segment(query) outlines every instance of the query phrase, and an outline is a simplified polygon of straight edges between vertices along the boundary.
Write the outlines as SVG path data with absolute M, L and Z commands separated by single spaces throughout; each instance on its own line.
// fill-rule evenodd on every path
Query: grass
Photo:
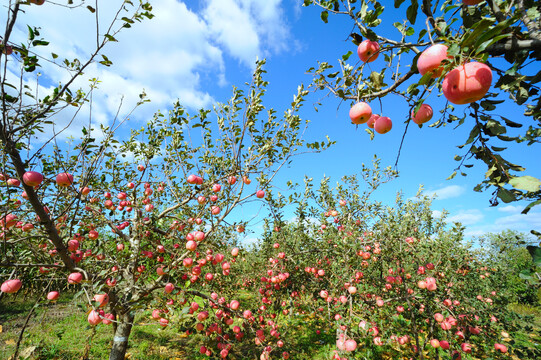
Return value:
M 35 309 L 24 334 L 19 352 L 21 358 L 50 360 L 55 359 L 107 359 L 112 339 L 112 326 L 101 324 L 95 327 L 89 326 L 86 320 L 85 305 L 65 295 L 60 301 L 54 304 L 42 303 Z M 158 360 L 169 359 L 194 360 L 207 359 L 197 352 L 202 335 L 198 335 L 187 337 L 183 331 L 174 325 L 163 329 L 154 321 L 150 319 L 151 310 L 138 313 L 129 341 L 128 358 L 134 360 Z M 288 339 L 287 350 L 294 353 L 293 358 L 301 360 L 319 360 L 328 359 L 331 352 L 335 348 L 336 334 L 312 318 L 301 315 L 287 317 L 288 324 L 282 328 L 283 337 Z M 0 360 L 8 360 L 13 355 L 18 338 L 27 316 L 35 303 L 31 300 L 4 298 L 0 304 Z M 537 332 L 541 326 L 541 308 L 514 304 L 509 309 L 520 315 L 522 328 L 513 335 L 516 345 L 540 342 L 541 338 Z M 252 359 L 247 354 L 253 343 L 242 343 L 227 359 Z

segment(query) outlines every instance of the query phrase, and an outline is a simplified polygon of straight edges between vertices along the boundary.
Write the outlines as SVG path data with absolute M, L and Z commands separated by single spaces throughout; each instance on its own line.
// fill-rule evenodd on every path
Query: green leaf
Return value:
M 450 180 L 454 178 L 456 176 L 457 172 L 458 171 L 454 171 L 446 180 Z
M 326 10 L 321 12 L 321 19 L 322 19 L 324 23 L 328 23 L 328 10 L 327 12 Z
M 532 260 L 535 265 L 537 266 L 541 266 L 541 247 L 535 246 L 527 246 L 527 249 L 531 256 L 532 256 Z
M 538 200 L 533 202 L 527 205 L 525 209 L 520 213 L 525 214 L 527 214 L 530 210 L 532 208 L 537 205 L 540 205 L 541 203 L 541 199 Z
M 515 201 L 516 199 L 514 195 L 511 191 L 508 190 L 500 187 L 497 193 L 498 198 L 499 198 L 505 203 L 509 203 Z
M 417 0 L 412 0 L 411 5 L 408 7 L 406 12 L 407 18 L 413 26 L 415 24 L 418 10 L 418 4 Z
M 509 119 L 506 118 L 502 116 L 500 116 L 504 121 L 507 126 L 515 128 L 519 128 L 523 126 L 522 124 L 514 122 Z
M 347 53 L 342 56 L 342 60 L 345 61 L 347 61 L 349 58 L 353 53 L 352 51 L 348 51 Z
M 486 128 L 490 134 L 491 136 L 495 136 L 503 134 L 507 132 L 505 127 L 501 125 L 498 121 L 491 119 L 489 120 L 488 120 L 486 124 Z
M 519 277 L 522 279 L 528 280 L 532 279 L 531 272 L 529 269 L 526 269 L 519 272 Z
M 460 47 L 464 48 L 469 46 L 475 42 L 479 37 L 482 34 L 495 22 L 495 19 L 487 18 L 482 18 L 481 20 L 474 25 L 474 30 L 465 35 Z
M 394 6 L 395 8 L 399 8 L 401 5 L 405 0 L 395 0 L 394 2 Z
M 526 175 L 527 176 L 516 177 L 512 178 L 509 182 L 510 185 L 517 189 L 526 191 L 531 192 L 535 192 L 540 190 L 541 186 L 541 181 L 538 179 L 534 177 Z

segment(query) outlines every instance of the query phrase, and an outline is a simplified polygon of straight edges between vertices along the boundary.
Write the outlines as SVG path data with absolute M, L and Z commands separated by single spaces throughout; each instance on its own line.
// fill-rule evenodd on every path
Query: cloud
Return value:
M 119 118 L 127 117 L 139 100 L 139 94 L 144 91 L 152 102 L 137 109 L 131 117 L 133 121 L 147 122 L 159 108 L 164 113 L 178 98 L 182 105 L 193 111 L 208 106 L 215 102 L 213 96 L 216 86 L 227 86 L 227 55 L 239 60 L 246 68 L 253 68 L 255 58 L 282 51 L 286 48 L 289 29 L 283 19 L 282 0 L 257 1 L 253 0 L 209 0 L 199 9 L 188 8 L 187 1 L 162 0 L 153 4 L 154 19 L 137 21 L 128 29 L 124 29 L 114 37 L 119 41 L 107 44 L 103 52 L 114 64 L 108 68 L 99 64 L 101 57 L 85 69 L 84 75 L 73 84 L 72 89 L 88 90 L 88 79 L 94 77 L 99 79 L 98 89 L 93 94 L 92 120 L 94 124 L 110 125 L 117 112 L 122 101 Z M 42 6 L 24 6 L 10 40 L 15 44 L 26 43 L 28 35 L 27 23 L 40 29 L 40 36 L 50 42 L 48 46 L 32 48 L 42 59 L 38 86 L 36 82 L 36 73 L 28 73 L 24 81 L 35 91 L 38 87 L 42 96 L 51 92 L 59 84 L 65 84 L 73 73 L 54 63 L 51 53 L 57 54 L 59 59 L 87 59 L 96 47 L 96 18 L 83 6 L 71 9 L 48 2 Z M 114 15 L 123 4 L 123 0 L 102 1 L 98 10 L 100 35 L 105 33 Z M 84 109 L 74 121 L 70 129 L 61 134 L 60 139 L 78 135 L 82 126 L 87 126 L 90 116 L 90 109 Z M 62 127 L 72 120 L 73 112 L 58 115 L 55 119 L 56 127 Z M 20 72 L 20 64 L 14 60 L 7 64 L 12 77 L 17 77 Z M 130 16 L 128 12 L 120 11 L 120 16 Z M 118 22 L 114 27 L 119 28 L 123 22 Z M 12 83 L 18 83 L 16 78 Z
M 428 190 L 423 192 L 423 195 L 430 196 L 428 197 L 436 196 L 437 201 L 438 200 L 443 200 L 445 199 L 457 197 L 461 195 L 465 192 L 465 188 L 462 186 L 455 185 L 451 185 L 435 190 Z
M 501 212 L 512 213 L 520 213 L 523 209 L 524 208 L 523 206 L 515 205 L 506 205 L 508 206 L 498 207 L 497 206 L 497 210 Z
M 218 43 L 223 46 L 230 55 L 248 66 L 253 67 L 256 59 L 268 56 L 272 52 L 279 52 L 287 49 L 287 39 L 289 35 L 288 25 L 284 23 L 281 5 L 281 0 L 208 0 L 207 5 L 203 12 L 203 17 L 207 23 L 210 31 Z
M 468 210 L 463 210 L 459 211 L 456 215 L 450 216 L 446 219 L 448 223 L 459 222 L 463 225 L 472 225 L 478 223 L 484 219 L 484 214 L 480 210 L 476 209 L 470 209 Z
M 441 218 L 442 214 L 442 211 L 437 210 L 433 210 L 432 213 L 432 217 L 437 218 Z

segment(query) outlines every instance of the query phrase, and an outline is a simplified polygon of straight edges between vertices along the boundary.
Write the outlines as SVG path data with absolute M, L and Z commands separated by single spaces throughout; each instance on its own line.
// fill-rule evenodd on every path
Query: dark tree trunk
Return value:
M 110 353 L 109 360 L 124 360 L 125 358 L 126 351 L 128 347 L 128 340 L 130 335 L 134 320 L 135 316 L 133 312 L 122 313 L 118 315 L 117 321 L 118 321 L 114 335 L 113 344 Z

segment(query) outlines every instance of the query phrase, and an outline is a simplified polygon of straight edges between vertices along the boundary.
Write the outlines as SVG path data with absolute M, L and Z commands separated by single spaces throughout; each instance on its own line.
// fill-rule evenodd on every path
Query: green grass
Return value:
M 86 317 L 86 305 L 74 300 L 68 295 L 56 304 L 42 303 L 35 309 L 24 335 L 20 349 L 20 354 L 32 350 L 33 359 L 82 359 L 86 353 L 88 359 L 107 359 L 113 335 L 112 326 L 101 324 L 95 327 L 89 326 Z M 174 324 L 164 329 L 150 318 L 151 311 L 145 311 L 138 314 L 130 337 L 128 353 L 129 359 L 138 360 L 162 360 L 167 359 L 198 360 L 207 358 L 198 353 L 199 343 L 203 341 L 203 335 L 185 336 L 184 331 Z M 313 318 L 304 315 L 284 316 L 280 314 L 277 322 L 288 322 L 281 329 L 282 337 L 288 340 L 285 347 L 279 351 L 287 350 L 292 354 L 292 358 L 302 360 L 319 360 L 328 359 L 335 346 L 336 336 L 335 332 Z M 0 304 L 0 324 L 2 328 L 0 335 L 0 360 L 7 360 L 13 355 L 16 343 L 26 318 L 35 303 L 30 300 L 4 298 Z M 515 329 L 511 335 L 518 346 L 541 341 L 539 334 L 535 335 L 541 327 L 541 308 L 515 304 L 508 308 L 520 315 L 520 328 Z M 253 343 L 238 343 L 229 359 L 255 359 L 254 355 L 248 355 L 253 349 Z

